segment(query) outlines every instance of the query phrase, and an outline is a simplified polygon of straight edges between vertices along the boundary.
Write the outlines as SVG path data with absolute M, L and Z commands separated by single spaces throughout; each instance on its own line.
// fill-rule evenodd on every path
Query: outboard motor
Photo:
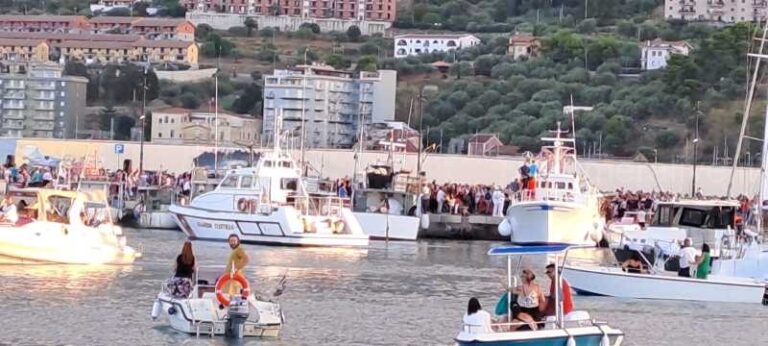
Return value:
M 250 313 L 249 308 L 249 303 L 247 299 L 243 299 L 240 295 L 235 295 L 231 301 L 228 308 L 228 317 L 226 325 L 225 335 L 229 337 L 240 338 L 244 337 L 244 325 Z

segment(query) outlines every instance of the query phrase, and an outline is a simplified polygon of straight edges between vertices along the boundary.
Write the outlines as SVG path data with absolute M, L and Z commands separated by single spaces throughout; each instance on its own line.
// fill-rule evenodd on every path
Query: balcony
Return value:
M 52 101 L 55 100 L 55 93 L 52 92 L 48 93 L 43 92 L 39 92 L 34 94 L 33 97 L 36 100 L 48 100 Z
M 695 13 L 696 11 L 694 7 L 695 6 L 688 5 L 684 5 L 686 6 L 681 7 L 679 11 L 679 13 Z
M 26 99 L 26 95 L 24 91 L 8 91 L 10 92 L 6 92 L 3 96 L 3 98 L 8 99 L 17 99 L 21 100 Z
M 34 108 L 37 110 L 46 111 L 54 111 L 55 109 L 54 105 L 52 104 L 48 105 L 38 105 Z
M 22 103 L 4 103 L 3 105 L 3 109 L 22 110 L 24 110 L 25 109 L 25 105 Z
M 33 119 L 38 120 L 51 121 L 55 120 L 55 116 L 53 112 L 48 112 L 44 113 L 38 112 L 33 117 Z
M 55 82 L 52 82 L 48 83 L 35 83 L 31 85 L 32 88 L 38 90 L 56 90 L 56 86 Z
M 10 82 L 5 84 L 5 88 L 8 89 L 25 89 L 25 84 L 24 82 L 16 81 L 10 81 Z
M 4 122 L 3 121 L 2 126 L 4 129 L 24 129 L 24 127 L 23 123 L 19 122 L 13 123 L 15 122 Z
M 754 0 L 752 4 L 754 8 L 764 8 L 768 6 L 768 1 L 764 0 Z
M 54 128 L 54 123 L 50 122 L 37 122 L 33 124 L 31 128 L 34 130 L 39 130 L 52 131 Z
M 3 119 L 24 120 L 25 118 L 24 113 L 20 111 L 13 110 L 9 110 L 4 112 L 3 113 L 2 117 Z
M 709 7 L 717 8 L 721 8 L 724 7 L 725 3 L 724 1 L 720 0 L 709 0 L 707 4 L 708 4 Z M 681 4 L 683 3 L 681 0 Z

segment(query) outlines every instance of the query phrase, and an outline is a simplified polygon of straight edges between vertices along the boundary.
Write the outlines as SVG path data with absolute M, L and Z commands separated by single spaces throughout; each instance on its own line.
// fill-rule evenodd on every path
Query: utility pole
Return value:
M 421 174 L 421 159 L 423 143 L 423 85 L 419 90 L 418 105 L 419 103 L 419 137 L 417 159 L 417 175 Z
M 141 122 L 140 141 L 140 147 L 139 170 L 139 174 L 143 173 L 144 149 L 145 134 L 146 108 L 147 79 L 147 75 L 148 71 L 146 66 L 144 70 L 143 86 L 142 113 L 140 117 Z
M 699 123 L 700 111 L 699 109 L 700 101 L 697 101 L 696 112 L 695 128 L 695 132 L 693 142 L 693 165 L 691 195 L 691 197 L 694 197 L 696 193 L 696 178 L 697 156 L 697 148 L 699 140 Z

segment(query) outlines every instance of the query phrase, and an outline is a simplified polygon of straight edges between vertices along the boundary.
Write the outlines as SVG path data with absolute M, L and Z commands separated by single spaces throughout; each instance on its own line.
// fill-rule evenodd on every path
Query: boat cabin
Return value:
M 264 155 L 258 162 L 256 166 L 251 168 L 244 168 L 229 170 L 216 189 L 218 191 L 235 191 L 239 194 L 256 195 L 263 196 L 270 201 L 278 203 L 285 203 L 289 201 L 291 196 L 295 195 L 301 191 L 300 177 L 298 168 L 293 160 L 289 157 L 285 155 Z
M 83 225 L 93 227 L 103 224 L 109 224 L 113 222 L 106 196 L 99 191 L 89 192 L 82 192 L 45 189 L 23 189 L 9 192 L 16 204 L 19 217 L 19 223 L 23 224 L 35 221 L 43 221 L 74 225 Z
M 705 242 L 713 248 L 713 256 L 718 257 L 722 249 L 731 245 L 727 242 L 734 240 L 735 226 L 735 217 L 739 204 L 734 201 L 712 200 L 685 200 L 673 202 L 659 202 L 655 213 L 647 230 L 660 240 L 679 241 L 679 230 L 684 231 L 686 237 L 692 238 L 694 247 L 699 247 Z M 666 239 L 662 238 L 666 230 L 673 239 Z

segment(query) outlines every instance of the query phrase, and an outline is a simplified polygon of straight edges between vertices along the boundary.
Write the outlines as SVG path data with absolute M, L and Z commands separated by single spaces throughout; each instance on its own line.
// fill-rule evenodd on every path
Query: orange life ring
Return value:
M 234 280 L 241 284 L 242 288 L 242 294 L 243 298 L 247 299 L 250 294 L 250 290 L 248 281 L 242 274 L 238 272 L 233 275 L 228 273 L 223 274 L 218 278 L 216 283 L 215 288 L 216 297 L 220 304 L 225 306 L 229 306 L 230 300 L 224 295 L 223 290 L 224 287 L 229 281 Z

